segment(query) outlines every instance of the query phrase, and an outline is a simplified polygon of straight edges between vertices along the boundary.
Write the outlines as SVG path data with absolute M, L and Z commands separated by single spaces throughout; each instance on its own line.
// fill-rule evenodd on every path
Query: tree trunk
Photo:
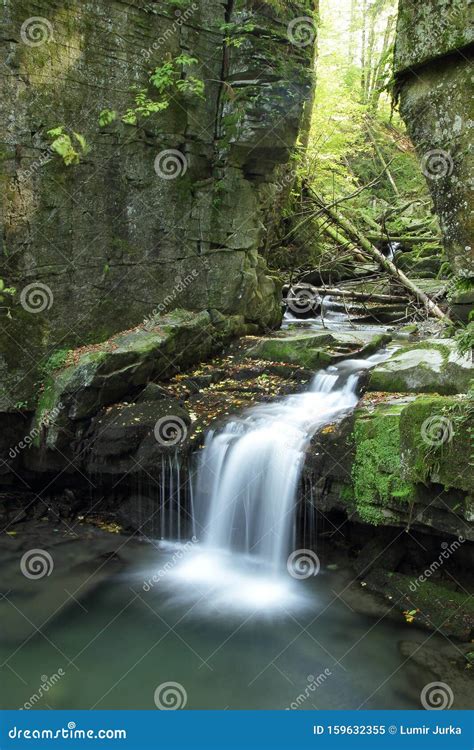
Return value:
M 355 225 L 332 208 L 322 205 L 325 212 L 335 225 L 340 228 L 347 235 L 364 251 L 369 255 L 391 276 L 398 280 L 401 284 L 407 288 L 416 299 L 423 304 L 428 312 L 434 316 L 444 321 L 450 320 L 441 309 L 415 284 L 399 269 L 387 258 L 359 231 Z M 319 206 L 321 204 L 315 196 L 315 201 Z M 307 189 L 309 193 L 314 196 L 310 188 Z

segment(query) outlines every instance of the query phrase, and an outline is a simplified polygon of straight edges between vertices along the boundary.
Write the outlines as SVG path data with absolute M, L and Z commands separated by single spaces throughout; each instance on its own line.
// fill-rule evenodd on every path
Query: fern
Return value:
M 104 127 L 114 122 L 117 118 L 117 111 L 109 109 L 105 109 L 100 112 L 98 120 L 99 126 Z
M 90 149 L 85 138 L 82 134 L 72 131 L 72 137 L 65 130 L 63 126 L 58 126 L 47 131 L 47 135 L 52 139 L 50 148 L 62 158 L 65 165 L 78 164 L 82 155 L 87 154 Z M 72 138 L 78 143 L 79 151 L 74 147 Z

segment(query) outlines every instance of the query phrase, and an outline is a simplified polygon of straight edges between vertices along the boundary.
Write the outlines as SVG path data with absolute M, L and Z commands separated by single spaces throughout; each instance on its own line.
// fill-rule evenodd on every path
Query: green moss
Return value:
M 416 494 L 416 489 L 413 483 L 402 478 L 400 439 L 400 411 L 398 407 L 391 406 L 378 409 L 376 414 L 357 416 L 354 427 L 355 455 L 352 472 L 354 494 L 357 511 L 362 519 L 374 525 L 381 523 L 389 514 L 385 508 L 394 502 L 408 504 L 414 501 Z
M 472 468 L 474 461 L 474 399 L 470 397 L 439 397 L 421 397 L 406 406 L 401 416 L 400 427 L 402 438 L 402 453 L 407 475 L 412 481 L 425 483 L 432 481 L 443 484 L 446 489 L 452 488 L 461 489 L 471 493 L 474 489 L 474 478 Z
M 45 376 L 51 374 L 54 370 L 62 368 L 65 364 L 71 351 L 72 350 L 64 348 L 66 349 L 59 349 L 53 352 L 41 368 L 41 370 Z

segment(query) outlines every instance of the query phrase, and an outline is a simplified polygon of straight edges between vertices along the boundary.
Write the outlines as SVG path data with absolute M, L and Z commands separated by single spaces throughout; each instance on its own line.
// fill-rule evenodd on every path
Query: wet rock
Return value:
M 368 356 L 389 341 L 390 335 L 366 336 L 361 332 L 349 333 L 305 333 L 295 332 L 288 334 L 276 334 L 271 337 L 263 338 L 248 350 L 248 356 L 276 362 L 285 362 L 313 370 L 321 369 L 348 358 Z
M 438 629 L 446 635 L 455 637 L 462 641 L 467 641 L 471 639 L 474 626 L 474 606 L 468 593 L 457 589 L 456 584 L 452 585 L 430 581 L 418 582 L 415 577 L 395 573 L 377 568 L 368 573 L 364 578 L 364 582 L 370 590 L 381 594 L 391 600 L 400 612 L 407 612 L 412 613 L 413 621 L 430 630 Z
M 149 383 L 142 391 L 137 398 L 138 403 L 151 401 L 155 401 L 162 400 L 168 397 L 170 395 L 165 388 L 156 383 Z
M 85 451 L 88 457 L 84 468 L 91 474 L 136 474 L 149 472 L 154 475 L 163 453 L 182 449 L 185 444 L 191 422 L 188 412 L 178 405 L 175 399 L 168 398 L 163 400 L 131 404 L 121 404 L 108 408 L 93 421 L 91 428 L 91 434 L 85 444 Z
M 466 393 L 474 376 L 474 368 L 471 356 L 467 355 L 462 356 L 457 353 L 455 344 L 452 340 L 444 339 L 438 339 L 404 347 L 398 351 L 388 360 L 379 364 L 372 370 L 369 381 L 369 390 L 388 392 L 436 393 L 445 394 Z

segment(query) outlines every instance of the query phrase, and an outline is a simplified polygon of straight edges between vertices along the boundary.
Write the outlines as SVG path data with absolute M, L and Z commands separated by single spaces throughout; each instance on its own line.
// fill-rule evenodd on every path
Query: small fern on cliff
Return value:
M 131 90 L 134 94 L 133 104 L 120 116 L 121 121 L 128 125 L 137 125 L 140 118 L 145 119 L 154 114 L 165 111 L 169 106 L 173 98 L 178 95 L 204 98 L 204 82 L 195 76 L 189 75 L 183 76 L 184 70 L 198 63 L 198 59 L 183 53 L 175 58 L 167 61 L 160 66 L 155 67 L 149 77 L 148 81 L 152 91 L 145 87 L 134 86 Z M 99 115 L 99 126 L 105 127 L 115 121 L 119 115 L 115 110 L 103 109 Z M 153 96 L 153 89 L 159 93 L 159 99 Z
M 58 126 L 47 131 L 47 135 L 52 139 L 50 145 L 51 150 L 58 154 L 63 160 L 64 164 L 68 166 L 74 164 L 78 164 L 82 156 L 86 155 L 89 151 L 89 147 L 85 138 L 82 134 L 72 131 L 68 133 L 64 126 Z

